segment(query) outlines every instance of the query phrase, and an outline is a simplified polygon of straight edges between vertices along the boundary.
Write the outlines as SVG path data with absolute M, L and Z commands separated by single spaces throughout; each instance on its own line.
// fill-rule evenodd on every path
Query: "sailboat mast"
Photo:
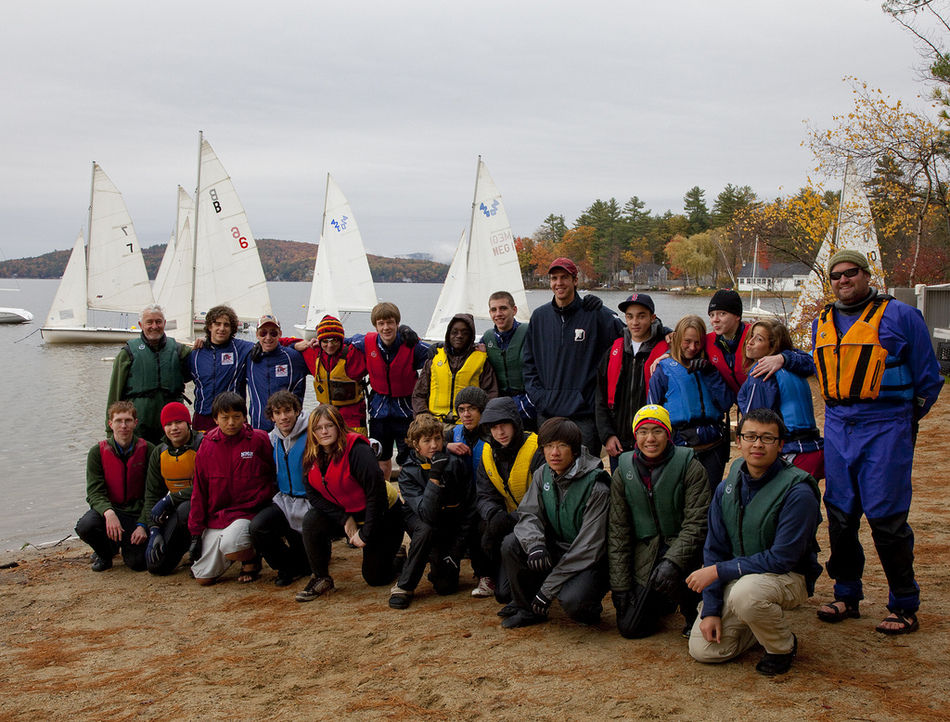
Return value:
M 850 156 L 849 156 L 846 163 L 844 178 L 841 192 L 839 198 L 839 203 L 834 238 L 834 250 L 838 250 L 838 245 L 842 216 L 842 208 L 844 204 L 845 194 L 845 189 L 847 188 L 848 176 L 848 172 L 850 165 Z
M 752 272 L 752 282 L 750 292 L 750 308 L 755 307 L 755 292 L 757 269 L 758 236 L 756 233 L 755 239 Z
M 468 262 L 466 267 L 470 267 L 472 248 L 472 235 L 474 231 L 474 221 L 476 210 L 476 206 L 478 195 L 478 181 L 482 162 L 480 154 L 478 157 L 476 169 L 476 177 L 474 187 L 472 207 L 470 220 L 469 235 L 469 243 L 466 256 Z
M 196 267 L 198 232 L 199 223 L 198 219 L 200 204 L 201 162 L 203 142 L 203 131 L 199 131 L 199 144 L 198 157 L 197 180 L 195 195 L 194 222 L 191 265 L 192 265 L 192 275 L 190 292 L 189 313 L 189 322 L 190 326 L 188 336 L 190 337 L 194 332 L 195 305 Z M 208 318 L 205 323 L 209 323 Z

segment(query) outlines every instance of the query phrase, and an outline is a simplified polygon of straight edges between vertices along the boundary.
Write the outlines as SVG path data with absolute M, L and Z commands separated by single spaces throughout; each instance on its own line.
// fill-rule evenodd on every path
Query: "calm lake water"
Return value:
M 0 427 L 0 492 L 6 505 L 0 515 L 0 550 L 16 549 L 28 543 L 38 544 L 58 540 L 72 534 L 75 522 L 85 511 L 85 458 L 89 448 L 104 436 L 105 404 L 112 359 L 119 345 L 45 345 L 38 333 L 59 282 L 55 280 L 0 281 L 0 288 L 19 288 L 19 291 L 0 291 L 0 305 L 26 308 L 36 317 L 31 324 L 0 325 L 0 359 L 3 371 L 1 382 L 6 417 Z M 400 307 L 404 321 L 421 333 L 425 330 L 442 286 L 436 284 L 376 284 L 378 299 L 392 301 Z M 305 321 L 309 283 L 269 283 L 272 304 L 286 334 Z M 652 293 L 659 317 L 671 328 L 680 317 L 693 312 L 705 318 L 708 298 Z M 369 331 L 369 314 L 351 314 L 343 320 L 348 334 Z M 622 292 L 598 291 L 606 306 L 614 309 L 628 294 Z M 549 290 L 527 292 L 531 307 L 551 301 Z M 315 406 L 312 388 L 308 386 L 305 409 Z M 490 327 L 490 321 L 479 321 L 479 330 Z M 762 299 L 767 308 L 776 300 Z

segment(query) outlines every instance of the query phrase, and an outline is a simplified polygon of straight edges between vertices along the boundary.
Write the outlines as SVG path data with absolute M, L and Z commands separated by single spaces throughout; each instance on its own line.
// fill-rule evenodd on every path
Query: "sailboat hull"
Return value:
M 40 332 L 45 343 L 58 344 L 120 343 L 139 336 L 140 332 L 138 329 L 125 329 L 102 327 L 43 327 Z
M 31 321 L 33 317 L 32 313 L 24 309 L 7 307 L 2 307 L 0 310 L 0 323 L 5 324 L 10 324 L 25 323 Z

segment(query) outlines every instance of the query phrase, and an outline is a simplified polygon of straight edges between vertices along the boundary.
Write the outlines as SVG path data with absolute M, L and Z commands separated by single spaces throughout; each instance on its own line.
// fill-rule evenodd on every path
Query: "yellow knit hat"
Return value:
M 672 427 L 669 412 L 663 407 L 652 403 L 641 408 L 634 417 L 633 424 L 634 433 L 642 424 L 651 423 L 662 427 L 671 438 L 672 436 Z

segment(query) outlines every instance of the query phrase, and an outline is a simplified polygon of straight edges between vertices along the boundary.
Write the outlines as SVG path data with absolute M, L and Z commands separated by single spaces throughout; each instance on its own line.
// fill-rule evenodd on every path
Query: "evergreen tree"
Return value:
M 688 234 L 691 235 L 705 231 L 710 227 L 710 215 L 704 197 L 706 192 L 698 186 L 694 186 L 684 195 L 684 212 L 689 222 L 688 230 Z

